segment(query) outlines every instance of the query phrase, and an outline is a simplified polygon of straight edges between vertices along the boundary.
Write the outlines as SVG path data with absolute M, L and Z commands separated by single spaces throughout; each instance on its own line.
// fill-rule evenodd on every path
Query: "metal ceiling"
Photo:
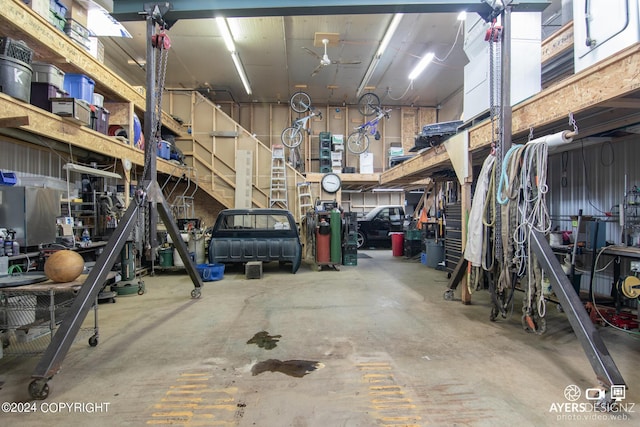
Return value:
M 356 91 L 394 14 L 378 11 L 400 10 L 407 1 L 386 2 L 382 5 L 367 6 L 362 3 L 382 3 L 349 0 L 338 2 L 305 2 L 304 15 L 290 15 L 301 8 L 277 8 L 287 1 L 255 2 L 223 1 L 215 4 L 228 17 L 229 25 L 253 91 L 252 95 L 246 94 L 214 19 L 179 19 L 168 31 L 172 44 L 169 56 L 165 87 L 202 90 L 215 102 L 258 103 L 287 102 L 290 95 L 301 88 L 309 93 L 316 105 L 337 105 L 357 103 Z M 386 105 L 438 106 L 462 89 L 463 69 L 467 59 L 462 49 L 463 35 L 457 11 L 436 13 L 406 13 L 367 86 L 381 97 Z M 106 63 L 134 85 L 145 85 L 146 30 L 144 20 L 122 22 L 133 38 L 104 38 Z M 316 33 L 332 33 L 327 55 L 334 61 L 360 61 L 360 64 L 330 64 L 311 77 L 319 62 L 307 49 L 322 55 L 324 50 Z M 438 58 L 411 84 L 407 74 L 427 51 L 433 51 Z M 115 0 L 114 17 L 132 19 L 130 8 L 141 6 L 140 2 Z M 451 10 L 462 2 L 441 1 L 437 2 L 415 2 L 404 10 L 424 10 L 435 3 L 443 10 Z M 211 7 L 212 2 L 193 1 L 175 2 L 176 7 Z M 546 0 L 528 1 L 539 9 L 546 5 Z M 359 11 L 355 14 L 334 14 L 342 10 Z M 211 11 L 200 10 L 200 16 L 212 16 Z M 180 9 L 173 8 L 174 17 L 179 16 Z M 285 15 L 275 16 L 281 11 L 288 11 Z M 361 13 L 370 9 L 376 14 Z M 335 9 L 340 2 L 342 9 Z

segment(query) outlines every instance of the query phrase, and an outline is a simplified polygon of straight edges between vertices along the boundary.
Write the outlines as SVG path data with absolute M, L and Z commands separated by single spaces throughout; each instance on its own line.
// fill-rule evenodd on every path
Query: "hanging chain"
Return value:
M 499 175 L 501 173 L 504 154 L 503 149 L 502 121 L 503 121 L 501 104 L 502 92 L 500 77 L 501 75 L 501 51 L 502 27 L 495 25 L 497 21 L 493 20 L 485 36 L 485 40 L 489 42 L 489 60 L 490 108 L 491 134 L 493 151 L 496 157 L 495 162 L 495 173 Z M 494 232 L 495 245 L 494 256 L 498 257 L 502 257 L 503 246 L 501 233 L 502 225 L 500 214 L 500 207 L 496 205 L 496 216 Z M 500 179 L 494 179 L 494 194 L 497 194 L 497 186 Z
M 572 126 L 574 133 L 578 135 L 579 131 L 577 123 L 572 112 L 570 112 L 568 118 L 569 116 L 569 125 Z

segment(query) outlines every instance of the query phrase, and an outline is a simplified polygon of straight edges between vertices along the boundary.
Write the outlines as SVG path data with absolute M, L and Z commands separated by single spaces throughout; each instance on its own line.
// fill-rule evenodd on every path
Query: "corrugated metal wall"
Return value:
M 4 171 L 9 171 L 14 172 L 19 176 L 36 176 L 51 177 L 66 180 L 66 174 L 62 177 L 62 165 L 67 161 L 62 159 L 54 152 L 45 148 L 40 148 L 18 144 L 5 140 L 0 137 L 0 169 Z
M 568 146 L 569 151 L 550 155 L 548 166 L 548 181 L 549 189 L 547 200 L 554 230 L 556 226 L 561 230 L 572 230 L 571 216 L 577 216 L 581 208 L 583 215 L 591 216 L 601 221 L 599 227 L 605 226 L 607 242 L 621 244 L 622 228 L 619 224 L 619 206 L 623 201 L 625 193 L 625 179 L 629 190 L 635 185 L 640 186 L 640 137 L 619 142 L 599 139 L 577 141 Z M 608 268 L 594 277 L 594 292 L 606 295 L 610 293 L 612 277 L 612 268 Z M 598 259 L 598 267 L 604 267 L 612 258 L 605 256 Z M 589 279 L 587 275 L 583 275 L 581 287 L 588 290 Z M 590 254 L 581 255 L 582 260 L 588 262 L 584 269 L 589 270 Z

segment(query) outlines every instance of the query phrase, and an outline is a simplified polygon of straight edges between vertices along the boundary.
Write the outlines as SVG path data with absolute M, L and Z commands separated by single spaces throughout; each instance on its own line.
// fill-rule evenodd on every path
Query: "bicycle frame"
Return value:
M 360 154 L 367 150 L 369 145 L 369 138 L 367 134 L 368 132 L 372 135 L 377 135 L 377 127 L 380 120 L 384 117 L 389 118 L 390 109 L 385 110 L 378 107 L 374 107 L 377 113 L 376 117 L 365 123 L 355 128 L 354 132 L 349 135 L 347 139 L 347 149 L 355 154 Z
M 281 135 L 281 139 L 284 145 L 289 148 L 294 148 L 300 145 L 303 139 L 302 129 L 310 133 L 310 126 L 309 122 L 312 117 L 318 117 L 322 118 L 322 114 L 321 111 L 312 110 L 312 112 L 306 116 L 294 120 L 291 126 L 284 129 Z

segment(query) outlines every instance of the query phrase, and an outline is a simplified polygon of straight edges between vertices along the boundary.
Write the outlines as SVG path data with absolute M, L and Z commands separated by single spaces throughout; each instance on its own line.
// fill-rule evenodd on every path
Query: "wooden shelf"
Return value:
M 95 58 L 87 51 L 75 43 L 68 37 L 47 22 L 45 18 L 37 14 L 21 1 L 15 0 L 4 1 L 0 11 L 0 35 L 22 40 L 34 51 L 36 60 L 53 64 L 65 72 L 80 73 L 86 74 L 96 82 L 96 91 L 103 94 L 107 100 L 131 102 L 142 113 L 146 108 L 146 96 L 143 88 L 135 88 Z M 163 111 L 162 121 L 163 125 L 177 135 L 181 135 L 184 131 L 179 123 L 168 114 Z

